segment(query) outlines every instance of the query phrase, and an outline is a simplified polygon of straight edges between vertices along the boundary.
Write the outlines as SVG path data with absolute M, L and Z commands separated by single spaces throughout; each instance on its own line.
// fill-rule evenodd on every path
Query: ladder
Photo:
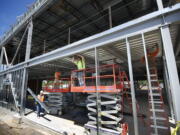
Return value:
M 130 112 L 133 112 L 132 105 L 132 99 L 131 94 L 129 90 L 130 90 L 130 82 L 125 71 L 122 71 L 120 74 L 121 82 L 123 82 L 124 89 L 123 87 L 124 90 L 123 91 L 124 93 L 123 92 L 125 98 L 127 99 L 130 110 Z M 143 118 L 143 116 L 144 115 L 140 114 L 140 107 L 137 100 L 136 101 L 136 106 L 138 117 L 141 117 L 142 123 L 146 123 L 145 122 Z
M 149 69 L 150 77 L 150 81 L 151 87 L 148 93 L 149 113 L 149 128 L 150 132 L 148 132 L 152 135 L 169 135 L 170 133 L 170 131 L 168 121 L 168 116 L 165 110 L 165 108 L 162 93 L 162 88 L 160 86 L 158 79 L 157 69 L 155 65 L 155 59 L 151 64 Z

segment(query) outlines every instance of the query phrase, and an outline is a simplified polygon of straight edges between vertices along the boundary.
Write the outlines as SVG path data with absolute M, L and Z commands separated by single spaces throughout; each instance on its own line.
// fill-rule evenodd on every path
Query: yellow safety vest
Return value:
M 74 61 L 75 65 L 77 66 L 78 70 L 85 69 L 85 60 L 83 58 L 82 60 Z

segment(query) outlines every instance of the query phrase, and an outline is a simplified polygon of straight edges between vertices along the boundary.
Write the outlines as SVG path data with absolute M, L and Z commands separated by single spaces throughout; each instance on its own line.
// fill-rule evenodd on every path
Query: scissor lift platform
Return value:
M 120 80 L 120 67 L 117 65 L 113 64 L 111 65 L 104 65 L 99 67 L 99 74 L 96 78 L 96 75 L 95 68 L 91 68 L 80 70 L 73 70 L 71 74 L 71 92 L 80 92 L 91 93 L 95 92 L 112 93 L 116 93 L 122 91 L 123 87 L 123 83 Z M 80 71 L 83 75 L 82 77 L 83 77 L 84 84 L 83 86 L 79 86 L 78 83 L 78 79 L 77 75 Z M 100 83 L 97 87 L 96 84 L 96 80 L 98 78 Z

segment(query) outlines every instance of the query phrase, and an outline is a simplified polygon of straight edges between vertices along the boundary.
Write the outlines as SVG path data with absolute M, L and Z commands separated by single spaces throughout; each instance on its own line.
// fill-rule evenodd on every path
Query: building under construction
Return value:
M 0 106 L 16 112 L 24 119 L 28 119 L 62 134 L 91 135 L 141 135 L 145 134 L 154 135 L 170 135 L 171 127 L 175 128 L 180 120 L 180 85 L 179 81 L 180 63 L 180 4 L 178 0 L 37 0 L 34 4 L 29 7 L 26 13 L 19 17 L 14 25 L 4 35 L 0 40 L 0 47 L 1 51 L 0 62 Z M 43 108 L 48 116 L 57 116 L 50 122 L 36 119 L 36 115 L 29 114 L 30 111 L 35 114 L 37 103 Z M 60 118 L 69 120 L 75 123 L 72 127 L 66 125 L 66 123 L 61 122 Z M 37 97 L 41 90 L 44 94 L 44 100 L 42 103 Z M 74 62 L 74 59 L 80 59 L 82 68 L 78 68 L 78 62 Z M 77 128 L 81 127 L 82 132 Z M 52 124 L 55 120 L 57 124 Z

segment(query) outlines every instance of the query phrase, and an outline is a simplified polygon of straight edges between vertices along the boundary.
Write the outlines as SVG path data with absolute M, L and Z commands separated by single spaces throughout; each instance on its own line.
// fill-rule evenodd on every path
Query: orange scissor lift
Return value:
M 47 83 L 47 84 L 43 86 L 43 90 L 47 92 L 54 93 L 63 93 L 70 92 L 71 87 L 70 86 L 71 83 L 69 78 L 62 78 L 57 81 L 56 82 L 52 80 Z
M 87 105 L 89 121 L 86 125 L 85 123 L 86 130 L 87 128 L 90 133 L 87 134 L 96 134 L 97 130 L 97 107 L 96 102 L 97 98 L 96 94 L 97 92 L 101 93 L 100 96 L 100 104 L 101 104 L 100 108 L 101 112 L 99 112 L 101 116 L 100 115 L 100 120 L 99 122 L 101 126 L 98 128 L 102 135 L 103 133 L 107 135 L 124 135 L 128 134 L 128 126 L 127 124 L 122 122 L 123 120 L 123 97 L 124 93 L 123 93 L 127 88 L 128 87 L 124 85 L 130 83 L 128 82 L 125 83 L 124 81 L 128 81 L 128 79 L 123 79 L 127 77 L 125 73 L 125 72 L 120 70 L 120 66 L 115 64 L 111 64 L 113 65 L 107 65 L 99 66 L 99 75 L 96 77 L 96 73 L 95 68 L 89 68 L 81 70 L 73 70 L 71 73 L 71 78 L 69 79 L 65 78 L 60 79 L 60 83 L 54 83 L 53 85 L 57 87 L 52 87 L 47 86 L 43 89 L 48 92 L 61 92 L 59 93 L 68 92 L 79 92 L 88 93 L 88 98 L 87 96 L 88 101 Z M 78 83 L 79 81 L 77 75 L 80 71 L 82 75 L 83 85 L 80 86 Z M 96 79 L 97 77 L 99 80 L 99 86 L 96 86 Z M 66 85 L 63 84 L 66 82 Z

